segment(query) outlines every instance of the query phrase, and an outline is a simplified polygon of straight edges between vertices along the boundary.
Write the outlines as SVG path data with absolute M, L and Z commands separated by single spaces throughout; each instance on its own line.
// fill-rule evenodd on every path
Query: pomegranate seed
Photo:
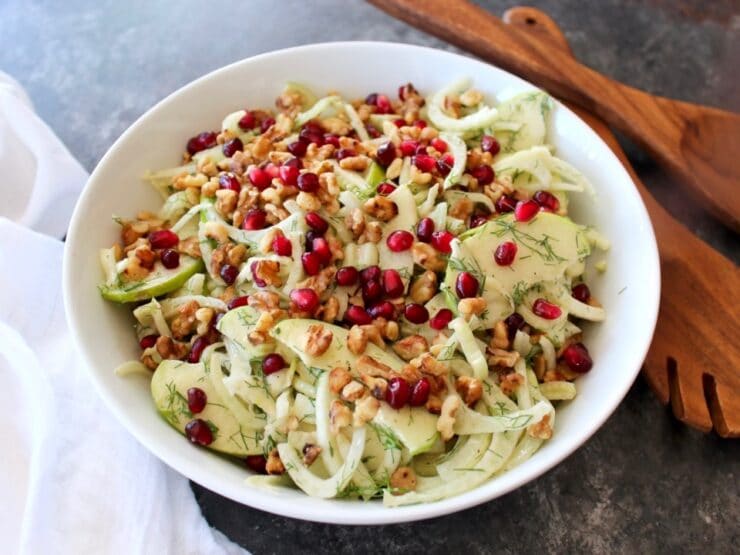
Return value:
M 576 343 L 568 346 L 563 352 L 562 357 L 567 365 L 572 371 L 580 373 L 585 373 L 592 369 L 593 363 L 587 348 L 581 343 Z
M 518 330 L 522 329 L 525 324 L 524 318 L 518 313 L 514 312 L 504 320 L 507 327 L 507 333 L 509 340 L 513 340 Z
M 439 330 L 446 328 L 449 323 L 453 318 L 453 314 L 451 310 L 443 308 L 438 311 L 430 320 L 429 324 L 432 329 Z
M 419 119 L 420 120 L 415 120 L 413 125 L 417 127 L 418 128 L 422 129 L 426 127 L 427 127 L 427 123 L 425 120 Z
M 262 121 L 260 125 L 260 129 L 261 133 L 264 133 L 268 131 L 271 126 L 275 124 L 275 119 L 271 117 L 269 117 Z
M 266 169 L 264 169 L 257 167 L 252 167 L 248 172 L 248 177 L 250 181 L 257 189 L 262 190 L 266 188 L 271 185 L 272 178 Z
M 380 299 L 383 293 L 383 288 L 378 280 L 370 280 L 362 284 L 362 291 L 363 299 L 367 305 L 368 304 Z
M 313 122 L 309 122 L 303 126 L 303 127 L 299 133 L 299 139 L 306 143 L 313 143 L 319 146 L 323 146 L 323 129 L 317 124 Z
M 526 201 L 520 201 L 517 203 L 514 211 L 516 220 L 522 222 L 527 222 L 533 219 L 540 210 L 540 206 L 533 200 L 528 200 Z
M 495 177 L 495 173 L 491 166 L 485 165 L 480 165 L 469 170 L 469 173 L 477 180 L 479 185 L 485 185 L 489 184 L 493 181 Z
M 299 174 L 299 168 L 294 165 L 285 163 L 279 167 L 279 175 L 284 184 L 290 186 L 296 186 Z
M 506 195 L 502 195 L 495 203 L 496 210 L 500 213 L 508 213 L 514 211 L 516 207 L 516 200 Z
M 148 348 L 154 347 L 159 336 L 156 334 L 151 334 L 141 338 L 139 341 L 140 349 L 144 350 Z
M 257 266 L 257 261 L 251 263 L 250 268 L 252 276 L 252 279 L 255 285 L 259 287 L 265 287 L 267 284 L 265 280 L 258 276 L 256 272 Z
M 411 86 L 411 83 L 407 83 L 409 84 L 399 86 L 398 91 L 398 96 L 401 101 L 405 101 L 406 97 L 407 90 L 409 90 L 409 86 Z
M 202 354 L 205 349 L 209 344 L 209 341 L 205 337 L 201 336 L 196 338 L 196 339 L 193 343 L 187 359 L 191 363 L 195 363 L 199 362 Z
M 374 280 L 379 280 L 381 276 L 381 271 L 378 265 L 375 265 L 367 267 L 360 272 L 360 280 L 363 284 L 369 281 Z
M 394 306 L 391 302 L 387 301 L 384 301 L 371 305 L 367 310 L 370 315 L 373 319 L 380 317 L 384 318 L 389 321 L 395 319 L 395 310 Z
M 377 193 L 382 196 L 387 196 L 391 194 L 397 187 L 391 183 L 385 182 L 378 185 L 377 189 Z
M 305 288 L 301 288 L 299 289 L 293 289 L 290 293 L 290 299 L 300 311 L 307 312 L 312 312 L 319 306 L 319 296 L 313 289 Z
M 434 231 L 435 225 L 433 220 L 428 217 L 424 217 L 417 223 L 416 230 L 416 234 L 419 241 L 426 243 L 430 242 Z
M 300 190 L 304 192 L 312 193 L 318 190 L 319 186 L 319 180 L 318 176 L 314 173 L 310 172 L 306 172 L 299 175 L 297 179 L 297 185 Z
M 279 177 L 279 167 L 274 164 L 271 161 L 264 166 L 264 170 L 266 171 L 270 178 L 271 179 L 275 179 Z
M 318 237 L 322 236 L 313 229 L 309 229 L 305 235 L 305 251 L 310 253 L 313 249 L 313 240 Z
M 516 243 L 509 241 L 501 243 L 494 252 L 494 261 L 500 266 L 508 266 L 512 264 L 517 253 L 518 248 Z
M 364 103 L 370 105 L 375 106 L 377 103 L 378 93 L 371 93 L 366 96 Z
M 345 313 L 344 317 L 347 322 L 352 325 L 366 325 L 372 323 L 372 318 L 364 308 L 360 306 L 356 305 L 349 305 Z
M 313 240 L 312 247 L 312 254 L 316 254 L 319 258 L 322 264 L 326 265 L 330 263 L 332 258 L 332 253 L 327 240 L 323 237 L 318 237 Z
M 587 303 L 591 296 L 590 290 L 588 286 L 584 283 L 579 283 L 572 288 L 572 297 L 579 301 L 583 303 Z
M 423 172 L 432 172 L 436 166 L 436 161 L 433 157 L 426 154 L 417 154 L 412 158 L 412 162 L 417 168 Z
M 314 252 L 305 252 L 301 257 L 301 261 L 304 269 L 306 273 L 310 276 L 316 275 L 320 272 L 322 264 L 321 257 L 320 255 Z
M 343 159 L 351 157 L 356 156 L 356 152 L 355 151 L 351 149 L 342 148 L 337 151 L 336 156 L 337 160 L 341 161 Z
M 400 377 L 394 377 L 389 380 L 386 392 L 386 400 L 391 407 L 398 410 L 404 407 L 407 403 L 411 395 L 411 388 L 408 382 L 404 379 Z
M 316 212 L 308 212 L 305 217 L 305 220 L 309 227 L 310 227 L 320 234 L 323 234 L 327 231 L 329 223 L 321 216 Z
M 404 310 L 404 315 L 406 319 L 415 324 L 422 324 L 429 319 L 429 314 L 427 309 L 423 305 L 416 303 L 410 303 L 405 305 Z
M 401 118 L 393 120 L 394 125 L 399 128 L 407 125 L 404 119 L 399 119 Z
M 243 150 L 243 144 L 241 140 L 237 137 L 230 140 L 223 144 L 222 149 L 224 155 L 228 158 L 232 157 L 236 152 Z
M 414 384 L 411 393 L 409 403 L 412 406 L 421 406 L 425 405 L 429 397 L 431 385 L 427 377 L 423 377 Z
M 290 257 L 292 254 L 292 245 L 291 240 L 284 236 L 276 236 L 273 240 L 272 245 L 272 249 L 277 255 L 282 256 L 286 256 Z
M 500 144 L 495 137 L 488 135 L 484 135 L 481 139 L 481 149 L 482 151 L 491 153 L 494 156 L 500 152 Z
M 172 249 L 166 249 L 160 254 L 161 261 L 164 267 L 168 269 L 174 269 L 178 267 L 180 262 L 180 255 L 176 250 Z
M 228 173 L 224 173 L 219 176 L 219 184 L 220 188 L 224 189 L 228 189 L 238 193 L 241 191 L 241 185 L 239 181 L 235 175 Z
M 390 141 L 378 147 L 376 154 L 376 159 L 379 164 L 384 167 L 388 166 L 395 160 L 396 156 L 396 148 Z
M 414 237 L 411 232 L 404 230 L 395 230 L 387 238 L 386 243 L 390 250 L 394 252 L 401 252 L 410 249 L 414 241 Z
M 236 297 L 229 302 L 227 306 L 228 310 L 231 310 L 240 307 L 248 305 L 249 296 L 245 295 L 243 296 Z
M 540 190 L 535 193 L 533 197 L 534 201 L 538 204 L 544 209 L 555 212 L 559 209 L 560 203 L 557 197 L 549 192 Z
M 192 387 L 187 390 L 187 399 L 189 411 L 194 414 L 200 413 L 205 408 L 207 401 L 207 394 L 201 389 L 196 387 Z
M 366 124 L 366 130 L 367 130 L 370 137 L 374 139 L 379 138 L 381 134 L 379 130 L 374 126 L 370 124 Z
M 164 229 L 166 230 L 153 231 L 149 234 L 148 238 L 153 249 L 158 249 L 171 248 L 177 246 L 179 242 L 179 237 L 173 231 Z
M 441 154 L 446 152 L 448 148 L 448 146 L 446 142 L 440 138 L 436 137 L 438 138 L 434 138 L 431 142 L 431 146 Z
M 264 375 L 268 375 L 272 374 L 281 370 L 287 366 L 286 362 L 283 357 L 279 354 L 275 353 L 270 354 L 266 355 L 262 362 L 262 370 Z
M 251 455 L 246 457 L 245 462 L 246 466 L 256 473 L 259 474 L 266 474 L 266 460 L 264 456 L 260 455 Z
M 426 155 L 428 154 L 427 149 L 428 148 L 424 145 L 419 145 L 416 149 L 414 154 L 419 154 Z
M 237 267 L 229 264 L 224 264 L 220 271 L 220 275 L 226 284 L 229 285 L 233 284 L 236 279 L 238 275 L 239 271 Z
M 263 229 L 266 225 L 266 212 L 260 209 L 251 209 L 248 210 L 242 223 L 242 228 L 245 230 L 258 230 Z
M 216 145 L 216 132 L 203 132 L 189 139 L 187 143 L 187 150 L 190 155 L 193 155 L 199 152 L 212 147 Z
M 391 103 L 389 99 L 386 95 L 380 94 L 376 98 L 376 104 L 375 102 L 376 109 L 376 113 L 385 114 L 392 113 L 393 109 Z
M 340 286 L 350 286 L 356 284 L 359 278 L 359 272 L 355 267 L 351 266 L 345 266 L 338 270 L 335 276 L 336 283 Z
M 238 125 L 241 129 L 245 131 L 253 129 L 257 125 L 257 121 L 255 116 L 252 111 L 247 111 L 245 115 L 239 120 Z
M 542 318 L 549 320 L 555 319 L 561 316 L 562 312 L 558 306 L 549 302 L 541 298 L 539 298 L 534 301 L 532 309 L 533 313 Z
M 438 171 L 442 176 L 446 177 L 451 171 L 454 164 L 454 159 L 450 153 L 445 154 L 436 161 L 436 167 Z
M 213 441 L 213 435 L 208 423 L 201 419 L 193 419 L 185 427 L 185 435 L 192 443 L 204 446 L 210 445 Z
M 414 140 L 405 140 L 400 143 L 399 148 L 403 156 L 412 156 L 416 151 L 419 145 L 419 142 Z
M 307 147 L 307 143 L 299 140 L 289 143 L 287 146 L 288 151 L 292 154 L 297 157 L 303 157 L 306 153 Z
M 450 243 L 454 239 L 454 235 L 447 231 L 436 231 L 432 233 L 430 242 L 433 247 L 440 252 L 447 254 L 451 253 L 452 249 Z
M 460 299 L 473 297 L 477 296 L 479 288 L 479 282 L 470 272 L 462 272 L 456 277 L 455 290 L 457 295 Z
M 323 138 L 324 144 L 330 144 L 339 150 L 340 146 L 339 139 L 338 135 L 332 133 L 328 133 L 323 135 Z
M 391 298 L 399 297 L 404 293 L 405 287 L 400 275 L 398 271 L 394 269 L 387 269 L 382 272 L 382 283 L 385 294 Z
M 488 219 L 488 216 L 484 215 L 478 215 L 473 217 L 472 218 L 470 224 L 470 228 L 476 228 L 487 223 Z

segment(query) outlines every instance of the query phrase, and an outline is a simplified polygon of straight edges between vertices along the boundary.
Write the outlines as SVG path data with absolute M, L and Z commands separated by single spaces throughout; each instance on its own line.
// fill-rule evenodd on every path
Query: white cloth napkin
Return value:
M 3 553 L 55 554 L 112 553 L 200 554 L 245 553 L 205 522 L 186 479 L 166 466 L 140 446 L 105 408 L 87 380 L 66 325 L 61 294 L 62 242 L 48 235 L 62 237 L 87 174 L 34 111 L 21 86 L 0 71 L 0 167 L 4 168 L 0 196 L 0 402 L 3 418 L 0 428 L 0 535 Z

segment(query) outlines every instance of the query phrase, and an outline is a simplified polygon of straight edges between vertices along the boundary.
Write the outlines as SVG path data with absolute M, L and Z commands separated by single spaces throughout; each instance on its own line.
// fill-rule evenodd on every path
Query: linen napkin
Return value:
M 0 71 L 0 165 L 4 172 L 0 195 L 0 403 L 4 419 L 0 427 L 0 535 L 3 539 L 2 553 L 77 554 L 87 553 L 232 554 L 245 552 L 207 524 L 203 518 L 186 478 L 171 470 L 137 443 L 106 409 L 88 381 L 67 328 L 61 293 L 62 244 L 57 238 L 65 232 L 74 203 L 88 175 L 34 111 L 21 86 Z

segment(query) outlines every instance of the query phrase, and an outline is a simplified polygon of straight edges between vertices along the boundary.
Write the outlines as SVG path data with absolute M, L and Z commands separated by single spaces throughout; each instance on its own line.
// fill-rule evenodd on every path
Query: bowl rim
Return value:
M 382 507 L 369 515 L 365 510 L 356 515 L 350 502 L 340 511 L 315 511 L 307 515 L 303 506 L 293 506 L 289 500 L 282 500 L 265 491 L 258 496 L 253 489 L 245 490 L 254 497 L 241 496 L 221 480 L 211 480 L 212 476 L 198 472 L 197 465 L 174 456 L 155 437 L 138 428 L 125 410 L 120 409 L 99 374 L 92 356 L 86 349 L 79 332 L 83 316 L 76 310 L 72 260 L 79 254 L 75 238 L 83 231 L 84 220 L 82 207 L 86 205 L 90 196 L 95 194 L 93 185 L 115 151 L 133 135 L 162 106 L 174 101 L 187 90 L 242 65 L 281 55 L 288 55 L 329 49 L 384 48 L 414 50 L 420 55 L 443 55 L 477 61 L 503 72 L 536 88 L 534 84 L 510 72 L 469 55 L 429 47 L 389 41 L 339 41 L 303 45 L 266 52 L 230 63 L 185 84 L 156 103 L 135 120 L 112 144 L 95 167 L 78 199 L 69 225 L 63 260 L 63 294 L 65 311 L 74 343 L 84 363 L 85 371 L 106 406 L 133 437 L 161 461 L 189 479 L 212 491 L 242 504 L 277 515 L 315 522 L 344 525 L 379 525 L 422 520 L 452 514 L 498 498 L 541 476 L 564 460 L 591 438 L 622 402 L 640 370 L 652 340 L 658 315 L 661 281 L 658 248 L 652 224 L 644 203 L 630 175 L 611 149 L 580 117 L 553 96 L 553 101 L 583 128 L 608 156 L 614 157 L 624 175 L 621 177 L 634 185 L 628 193 L 636 196 L 639 213 L 633 215 L 643 225 L 648 257 L 643 271 L 654 292 L 650 302 L 640 308 L 649 320 L 650 333 L 645 335 L 639 344 L 635 342 L 632 358 L 635 362 L 632 368 L 624 368 L 622 378 L 610 403 L 588 422 L 552 457 L 494 492 L 485 492 L 484 484 L 462 494 L 431 503 L 389 509 Z

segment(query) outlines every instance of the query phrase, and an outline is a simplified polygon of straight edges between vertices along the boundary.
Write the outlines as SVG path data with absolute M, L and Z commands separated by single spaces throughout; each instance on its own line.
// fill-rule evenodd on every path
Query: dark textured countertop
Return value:
M 407 553 L 570 552 L 692 552 L 731 553 L 740 543 L 740 443 L 698 433 L 676 422 L 639 377 L 624 402 L 599 432 L 571 457 L 541 478 L 498 500 L 451 516 L 420 523 L 379 527 L 341 527 L 313 524 L 282 518 L 238 505 L 195 485 L 194 489 L 208 521 L 254 553 L 403 552 Z M 91 170 L 117 136 L 156 101 L 198 76 L 244 57 L 283 47 L 330 40 L 388 40 L 451 48 L 390 18 L 358 0 L 198 2 L 6 0 L 0 3 L 0 68 L 17 78 L 27 89 L 39 112 L 86 167 Z M 579 59 L 602 72 L 650 92 L 740 111 L 740 7 L 736 0 L 600 0 L 541 0 L 530 3 L 547 10 L 562 27 Z M 692 230 L 737 262 L 740 258 L 740 242 L 674 186 L 670 179 L 634 146 L 624 144 L 643 181 L 663 204 Z M 515 2 L 491 0 L 479 3 L 499 15 Z

